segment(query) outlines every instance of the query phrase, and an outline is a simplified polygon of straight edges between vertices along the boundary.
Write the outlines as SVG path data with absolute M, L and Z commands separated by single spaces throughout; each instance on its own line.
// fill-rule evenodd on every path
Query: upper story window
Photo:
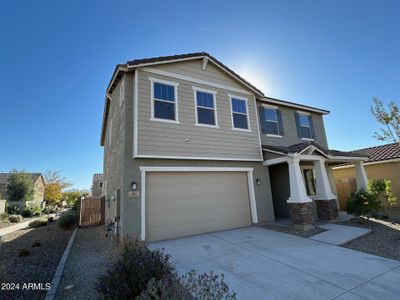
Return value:
M 280 110 L 275 107 L 262 107 L 264 106 L 260 107 L 260 113 L 262 132 L 270 136 L 275 136 L 279 137 L 283 136 L 283 125 L 282 118 Z
M 156 79 L 150 79 L 152 83 L 152 119 L 157 120 L 169 122 L 173 122 L 178 123 L 177 93 L 177 88 L 178 84 L 164 81 Z
M 215 91 L 210 91 L 202 90 L 194 88 L 195 95 L 196 115 L 196 125 L 211 127 L 217 127 L 216 105 L 215 100 Z
M 298 136 L 303 139 L 308 140 L 314 140 L 315 138 L 314 128 L 313 123 L 312 116 L 307 113 L 297 112 L 296 114 L 295 112 L 297 126 Z
M 232 121 L 232 127 L 233 129 L 250 131 L 249 130 L 249 125 L 248 110 L 247 99 L 243 98 L 240 98 L 236 96 L 230 96 L 231 105 Z

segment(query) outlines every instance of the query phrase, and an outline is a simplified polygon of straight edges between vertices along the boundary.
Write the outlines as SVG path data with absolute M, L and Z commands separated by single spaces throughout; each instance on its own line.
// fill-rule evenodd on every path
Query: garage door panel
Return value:
M 149 241 L 172 238 L 238 227 L 247 226 L 251 224 L 249 199 L 246 173 L 234 172 L 152 172 L 146 174 L 146 236 Z

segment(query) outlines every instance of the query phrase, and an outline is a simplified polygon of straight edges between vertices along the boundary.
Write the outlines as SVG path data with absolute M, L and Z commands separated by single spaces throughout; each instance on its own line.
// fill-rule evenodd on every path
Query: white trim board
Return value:
M 138 80 L 139 70 L 136 69 L 134 72 L 134 82 L 133 86 L 134 92 L 133 119 L 134 124 L 133 125 L 134 130 L 133 147 L 133 157 L 137 156 L 138 154 Z
M 141 166 L 139 167 L 141 174 L 141 190 L 142 190 L 140 199 L 141 203 L 141 225 L 140 238 L 143 242 L 146 237 L 146 176 L 146 172 L 247 172 L 247 177 L 249 196 L 251 215 L 253 225 L 254 224 L 258 223 L 257 207 L 256 204 L 253 177 L 253 168 L 239 167 L 176 167 L 154 166 Z
M 144 155 L 138 154 L 133 157 L 135 158 L 151 158 L 168 159 L 172 159 L 193 160 L 210 160 L 231 161 L 263 161 L 263 157 L 257 158 L 232 158 L 220 157 L 222 158 L 216 157 L 200 157 L 180 156 L 175 156 L 155 155 Z

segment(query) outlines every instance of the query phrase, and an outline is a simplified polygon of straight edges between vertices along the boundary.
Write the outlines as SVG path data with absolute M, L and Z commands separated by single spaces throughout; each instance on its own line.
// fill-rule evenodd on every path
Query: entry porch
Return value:
M 294 226 L 306 230 L 312 227 L 313 222 L 317 219 L 328 221 L 334 221 L 338 216 L 339 203 L 337 199 L 334 181 L 331 167 L 346 163 L 350 163 L 355 164 L 357 188 L 367 188 L 368 180 L 364 169 L 363 162 L 368 158 L 356 153 L 325 149 L 314 142 L 305 142 L 287 147 L 267 146 L 263 146 L 264 156 L 264 160 L 263 164 L 267 167 L 270 174 L 271 186 L 273 198 L 275 214 L 278 217 L 290 217 Z

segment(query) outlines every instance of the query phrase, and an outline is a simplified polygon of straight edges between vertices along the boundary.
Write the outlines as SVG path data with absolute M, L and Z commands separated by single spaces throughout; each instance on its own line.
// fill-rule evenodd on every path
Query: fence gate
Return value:
M 78 210 L 79 212 L 79 226 L 87 226 L 104 224 L 105 214 L 105 199 L 102 197 L 84 197 L 79 200 Z
M 356 179 L 354 178 L 343 178 L 337 180 L 336 183 L 337 196 L 339 200 L 340 210 L 345 210 L 347 206 L 348 200 L 351 195 L 351 193 L 355 192 L 357 189 L 356 183 Z

